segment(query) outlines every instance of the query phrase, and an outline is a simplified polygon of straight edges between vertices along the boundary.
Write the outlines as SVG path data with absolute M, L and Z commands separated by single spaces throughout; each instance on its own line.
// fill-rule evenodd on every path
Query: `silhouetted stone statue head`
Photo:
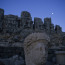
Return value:
M 21 14 L 22 19 L 24 17 L 31 17 L 30 13 L 26 11 L 23 11 Z
M 4 10 L 0 8 L 0 20 L 4 18 Z
M 24 10 L 21 14 L 21 24 L 24 24 L 22 26 L 26 29 L 27 28 L 31 28 L 33 24 L 31 16 L 29 12 L 25 11 Z
M 24 47 L 25 55 L 26 65 L 39 65 L 47 63 L 46 62 L 47 54 L 48 50 L 47 49 L 47 45 L 50 40 L 50 38 L 44 33 L 33 33 L 31 34 L 25 39 L 24 43 Z

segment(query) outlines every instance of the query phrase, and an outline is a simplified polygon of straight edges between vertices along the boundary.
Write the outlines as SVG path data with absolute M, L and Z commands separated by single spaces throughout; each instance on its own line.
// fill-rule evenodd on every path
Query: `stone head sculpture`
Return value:
M 25 57 L 26 65 L 40 65 L 46 63 L 47 51 L 47 45 L 50 40 L 50 38 L 44 33 L 33 33 L 31 34 L 25 39 L 24 44 Z

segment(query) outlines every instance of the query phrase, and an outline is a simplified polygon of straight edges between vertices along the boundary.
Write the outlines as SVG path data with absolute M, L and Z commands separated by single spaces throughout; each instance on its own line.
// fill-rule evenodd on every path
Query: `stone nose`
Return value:
M 42 51 L 43 55 L 47 54 L 46 53 L 45 47 Z
M 43 57 L 45 57 L 46 59 L 47 55 L 47 54 L 45 50 L 43 52 Z

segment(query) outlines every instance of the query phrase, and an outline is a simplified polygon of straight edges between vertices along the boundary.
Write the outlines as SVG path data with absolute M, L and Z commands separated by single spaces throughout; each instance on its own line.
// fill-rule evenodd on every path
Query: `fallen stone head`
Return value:
M 26 65 L 44 65 L 46 63 L 47 55 L 47 51 L 48 53 L 47 49 L 47 45 L 50 40 L 49 36 L 44 33 L 33 33 L 31 34 L 25 39 L 24 44 L 25 57 Z

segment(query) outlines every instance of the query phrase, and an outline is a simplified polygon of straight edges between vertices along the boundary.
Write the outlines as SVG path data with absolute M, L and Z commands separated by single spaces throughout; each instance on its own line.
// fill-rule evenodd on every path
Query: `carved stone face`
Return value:
M 42 65 L 46 63 L 47 53 L 47 48 L 46 50 L 47 46 L 49 40 L 50 41 L 49 37 L 45 34 L 43 33 L 33 33 L 31 34 L 25 39 L 24 46 L 25 55 L 26 65 Z
M 31 43 L 36 45 L 31 45 L 33 46 L 32 51 L 31 49 L 29 54 L 31 58 L 32 62 L 35 62 L 33 63 L 37 65 L 40 64 L 44 64 L 46 61 L 47 53 L 44 43 L 37 41 L 39 42 Z

